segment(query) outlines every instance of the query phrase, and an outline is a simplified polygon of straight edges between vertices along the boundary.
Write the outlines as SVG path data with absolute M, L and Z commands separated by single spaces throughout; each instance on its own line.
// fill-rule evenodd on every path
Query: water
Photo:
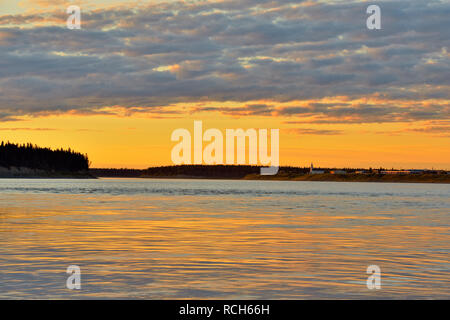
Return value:
M 87 299 L 121 298 L 170 299 L 361 299 L 450 298 L 450 185 L 309 182 L 105 179 L 95 180 L 46 180 L 0 179 L 0 298 Z M 81 269 L 81 291 L 66 289 L 66 270 L 69 265 L 78 265 Z M 381 290 L 368 290 L 366 269 L 369 265 L 378 265 L 381 269 Z

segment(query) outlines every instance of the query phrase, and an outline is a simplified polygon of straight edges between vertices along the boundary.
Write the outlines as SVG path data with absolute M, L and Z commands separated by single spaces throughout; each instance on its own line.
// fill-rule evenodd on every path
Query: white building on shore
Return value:
M 309 174 L 323 174 L 326 172 L 323 170 L 315 170 L 312 163 L 311 164 L 310 170 Z

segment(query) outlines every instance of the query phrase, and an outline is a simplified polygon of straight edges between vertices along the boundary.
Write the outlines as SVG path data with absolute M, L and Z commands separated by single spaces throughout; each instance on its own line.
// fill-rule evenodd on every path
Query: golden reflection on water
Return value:
M 411 213 L 403 207 L 393 212 L 370 210 L 348 213 L 344 207 L 333 210 L 319 207 L 314 211 L 259 206 L 260 198 L 237 199 L 227 196 L 108 195 L 58 194 L 0 194 L 3 200 L 0 209 L 0 298 L 72 298 L 229 299 L 378 298 L 435 298 L 450 297 L 449 254 L 450 240 L 447 214 L 440 209 L 429 210 L 430 220 L 419 212 Z M 65 288 L 66 268 L 70 265 L 80 265 L 82 273 L 82 290 L 74 292 Z M 382 271 L 382 291 L 369 291 L 366 286 L 366 267 L 374 264 L 380 266 Z M 290 198 L 292 202 L 297 203 L 312 200 Z M 428 223 L 434 219 L 440 220 L 440 224 Z

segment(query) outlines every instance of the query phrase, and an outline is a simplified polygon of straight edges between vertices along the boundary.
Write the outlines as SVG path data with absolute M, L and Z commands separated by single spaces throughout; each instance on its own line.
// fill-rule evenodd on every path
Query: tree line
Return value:
M 69 149 L 59 149 L 53 150 L 49 148 L 42 148 L 30 143 L 24 144 L 16 144 L 2 141 L 0 145 L 0 167 L 4 167 L 8 168 L 13 167 L 24 167 L 33 169 L 37 169 L 49 171 L 77 172 L 82 171 L 88 171 L 90 163 L 87 154 L 82 154 Z
M 154 167 L 142 170 L 138 169 L 90 169 L 90 173 L 98 177 L 126 177 L 130 178 L 141 177 L 177 177 L 182 176 L 204 178 L 224 178 L 239 179 L 251 174 L 260 174 L 260 166 L 238 165 L 178 165 L 176 166 L 172 166 Z M 294 175 L 309 173 L 309 168 L 281 167 L 279 172 Z

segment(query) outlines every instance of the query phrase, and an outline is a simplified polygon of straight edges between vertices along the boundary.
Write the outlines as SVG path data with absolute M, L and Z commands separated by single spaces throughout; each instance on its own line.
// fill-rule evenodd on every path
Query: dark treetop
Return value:
M 69 148 L 68 150 L 60 149 L 53 150 L 49 148 L 42 148 L 30 143 L 21 145 L 17 144 L 1 142 L 0 147 L 0 167 L 4 167 L 8 168 L 13 167 L 24 167 L 33 169 L 37 169 L 49 171 L 68 172 L 72 172 L 87 171 L 89 168 L 89 161 L 88 156 L 74 151 Z

